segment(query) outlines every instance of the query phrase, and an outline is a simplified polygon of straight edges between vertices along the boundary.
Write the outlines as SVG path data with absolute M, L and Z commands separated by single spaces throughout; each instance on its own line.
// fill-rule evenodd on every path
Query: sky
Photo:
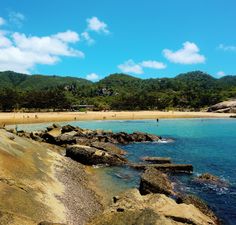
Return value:
M 197 70 L 201 70 L 219 78 L 225 75 L 236 75 L 236 0 L 230 0 L 104 0 L 20 0 L 0 0 L 0 71 L 10 70 L 23 73 L 81 77 L 94 81 L 101 79 L 112 73 L 126 73 L 143 79 L 150 78 L 173 77 L 181 73 Z

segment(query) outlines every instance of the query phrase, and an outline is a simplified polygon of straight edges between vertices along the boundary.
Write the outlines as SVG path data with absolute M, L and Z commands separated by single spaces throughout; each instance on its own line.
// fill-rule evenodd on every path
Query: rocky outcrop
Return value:
M 225 113 L 236 113 L 236 100 L 231 100 L 229 101 L 225 101 L 212 106 L 208 108 L 208 112 L 212 112 Z
M 55 223 L 64 224 L 77 225 L 79 220 L 81 225 L 86 223 L 89 219 L 101 210 L 100 205 L 95 194 L 90 190 L 83 166 L 57 153 L 64 151 L 61 147 L 34 141 L 30 139 L 22 138 L 18 136 L 0 129 L 0 219 L 0 224 L 5 225 L 36 225 L 43 221 L 51 221 Z M 40 223 L 43 224 L 54 224 L 52 223 Z
M 123 224 L 130 225 L 141 225 L 145 224 L 156 225 L 179 225 L 183 224 L 204 225 L 214 225 L 216 224 L 211 218 L 204 214 L 197 208 L 191 204 L 178 204 L 172 199 L 162 194 L 151 194 L 142 196 L 137 189 L 133 189 L 122 194 L 119 198 L 117 197 L 115 202 L 109 207 L 100 215 L 99 215 L 88 224 L 91 225 L 119 225 Z
M 71 158 L 83 164 L 88 165 L 94 165 L 103 164 L 111 166 L 119 165 L 123 165 L 128 162 L 127 161 L 127 160 L 118 154 L 117 154 L 92 147 L 88 146 L 76 145 L 71 146 L 67 147 L 66 152 L 66 156 Z
M 152 142 L 161 140 L 162 138 L 156 135 L 145 133 L 139 132 L 135 132 L 130 134 L 123 132 L 114 133 L 111 131 L 99 130 L 95 130 L 83 129 L 79 127 L 75 127 L 68 125 L 61 127 L 55 124 L 46 128 L 48 129 L 44 132 L 33 132 L 31 133 L 23 132 L 19 135 L 25 137 L 32 138 L 32 139 L 62 146 L 69 144 L 78 144 L 91 145 L 91 143 L 98 142 L 116 144 L 126 144 L 134 142 Z
M 216 176 L 209 173 L 205 173 L 201 175 L 194 179 L 194 181 L 200 183 L 211 184 L 219 186 L 224 187 L 228 186 L 229 184 L 225 181 Z
M 154 168 L 164 172 L 177 173 L 192 173 L 193 171 L 193 166 L 190 164 L 147 164 L 143 163 L 133 164 L 132 163 L 128 165 L 134 169 L 141 170 L 146 170 L 150 168 Z
M 220 224 L 220 222 L 216 215 L 214 213 L 205 202 L 201 199 L 194 195 L 182 195 L 178 197 L 177 202 L 179 204 L 180 204 L 184 203 L 188 205 L 192 204 L 193 205 L 197 208 L 203 213 L 213 220 L 216 224 Z
M 154 168 L 149 168 L 141 175 L 141 179 L 140 183 L 139 190 L 142 195 L 153 193 L 156 193 L 168 195 L 174 194 L 172 185 L 167 176 L 167 175 L 161 172 Z

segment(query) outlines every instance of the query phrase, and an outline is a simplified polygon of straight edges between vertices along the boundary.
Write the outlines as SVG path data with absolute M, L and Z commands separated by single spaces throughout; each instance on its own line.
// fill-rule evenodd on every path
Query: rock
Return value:
M 184 203 L 188 205 L 192 204 L 193 205 L 197 208 L 204 214 L 206 215 L 213 220 L 216 224 L 220 224 L 220 222 L 216 215 L 214 213 L 205 202 L 201 199 L 194 195 L 182 195 L 180 196 L 179 196 L 176 202 L 179 204 L 180 204 Z
M 169 163 L 167 164 L 171 163 L 171 158 L 167 157 L 143 157 L 142 160 L 150 163 L 159 164 L 164 164 Z
M 193 166 L 190 164 L 148 164 L 140 163 L 138 164 L 129 164 L 129 166 L 135 169 L 141 170 L 145 170 L 149 168 L 155 168 L 161 171 L 175 173 L 192 173 L 193 169 Z
M 55 128 L 60 128 L 62 127 L 58 124 L 54 124 L 56 123 L 52 124 L 52 127 Z
M 116 202 L 107 207 L 102 214 L 94 218 L 88 225 L 124 225 L 174 225 L 181 224 L 204 225 L 217 225 L 214 221 L 206 215 L 205 215 L 197 208 L 193 205 L 182 204 L 178 204 L 172 199 L 162 194 L 152 194 L 141 196 L 137 189 L 133 189 L 121 194 L 118 199 L 116 196 Z
M 126 153 L 127 152 L 123 150 L 115 145 L 110 143 L 97 142 L 93 142 L 89 145 L 92 147 L 94 147 L 101 150 L 114 153 L 116 154 L 125 155 Z
M 206 183 L 215 185 L 223 187 L 228 186 L 228 183 L 227 182 L 220 179 L 220 178 L 209 173 L 205 173 L 201 175 L 196 178 L 195 177 L 195 182 L 202 183 Z
M 76 161 L 77 161 L 85 165 L 91 165 L 104 164 L 112 166 L 117 165 L 122 165 L 126 163 L 127 161 L 126 159 L 117 154 L 109 152 L 109 153 L 105 151 L 95 148 L 88 146 L 76 145 L 71 146 L 67 147 L 66 152 L 66 156 L 71 158 Z
M 231 115 L 230 118 L 236 118 L 236 115 Z
M 60 134 L 60 135 L 56 137 L 56 141 L 58 145 L 65 145 L 70 144 L 68 145 L 76 144 L 77 140 L 76 142 L 76 138 L 77 132 L 75 131 L 71 131 L 69 132 Z
M 65 225 L 67 224 L 61 223 L 56 223 L 43 221 L 38 224 L 39 225 Z
M 231 113 L 236 113 L 236 100 L 231 100 L 229 101 L 225 101 L 214 105 L 208 108 L 208 112 L 220 112 L 218 113 L 222 112 Z
M 30 138 L 36 141 L 42 142 L 44 140 L 40 137 L 44 134 L 43 133 L 39 131 L 40 132 L 36 131 L 34 131 L 30 133 Z
M 140 183 L 139 190 L 142 195 L 150 194 L 151 193 L 155 193 L 164 194 L 168 196 L 172 194 L 173 194 L 173 189 L 172 185 L 167 176 L 167 175 L 161 172 L 154 168 L 149 168 L 141 175 L 141 179 Z
M 60 134 L 61 136 L 61 129 L 57 128 L 53 128 L 53 129 L 47 132 L 46 132 L 42 135 L 42 139 L 43 139 L 48 143 L 53 144 L 57 144 L 57 138 Z
M 67 133 L 75 130 L 76 128 L 75 127 L 68 124 L 68 125 L 63 126 L 61 129 L 61 133 L 64 134 L 62 133 Z

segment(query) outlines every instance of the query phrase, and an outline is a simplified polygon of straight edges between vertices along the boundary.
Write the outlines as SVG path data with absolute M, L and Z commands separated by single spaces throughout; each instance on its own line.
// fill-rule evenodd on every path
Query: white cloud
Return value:
M 219 73 L 218 71 L 216 75 L 219 77 L 222 77 L 226 75 L 224 71 L 219 71 Z
M 0 48 L 3 47 L 8 47 L 12 45 L 12 43 L 10 39 L 6 37 L 7 34 L 8 33 L 0 30 Z
M 53 36 L 56 38 L 62 41 L 66 42 L 70 43 L 68 42 L 74 43 L 79 41 L 80 39 L 79 34 L 73 31 L 69 30 L 65 31 L 67 32 L 62 32 L 58 33 L 55 35 Z
M 227 45 L 229 46 L 222 44 L 221 44 L 217 47 L 220 49 L 226 51 L 236 51 L 236 46 L 232 45 Z
M 23 23 L 23 22 L 25 19 L 25 17 L 22 13 L 11 11 L 8 16 L 9 16 L 9 21 L 19 27 L 21 27 Z
M 60 61 L 61 57 L 67 56 L 68 57 L 84 57 L 84 54 L 80 51 L 71 47 L 70 44 L 79 41 L 79 35 L 72 31 L 68 31 L 56 34 L 49 36 L 40 37 L 36 36 L 26 36 L 25 34 L 16 32 L 12 34 L 0 31 L 0 40 L 2 41 L 0 47 L 0 70 L 12 70 L 17 72 L 30 73 L 35 66 L 39 64 L 46 65 L 52 65 L 59 61 Z
M 189 42 L 185 42 L 184 44 L 183 42 L 183 48 L 176 51 L 173 51 L 168 49 L 164 49 L 163 52 L 164 56 L 170 61 L 174 63 L 185 64 L 195 64 L 204 63 L 206 59 L 204 55 L 199 54 L 199 50 L 198 46 L 194 43 Z
M 156 61 L 150 60 L 148 61 L 144 61 L 139 64 L 143 67 L 144 67 L 152 69 L 165 69 L 167 67 L 164 63 Z
M 82 40 L 84 40 L 90 45 L 94 43 L 95 42 L 94 39 L 91 38 L 89 33 L 88 32 L 84 32 L 81 34 Z
M 4 18 L 0 17 L 0 26 L 4 25 L 6 22 Z
M 86 77 L 87 80 L 95 81 L 99 79 L 99 75 L 98 75 L 95 73 L 90 73 L 92 74 L 88 74 Z
M 118 65 L 118 68 L 124 73 L 142 74 L 144 73 L 143 70 L 142 66 L 138 64 L 137 64 L 132 60 L 131 59 L 127 61 L 122 64 Z
M 100 33 L 104 33 L 108 34 L 109 32 L 108 27 L 107 29 L 107 24 L 102 21 L 101 21 L 96 17 L 91 17 L 93 18 L 88 18 L 87 21 L 88 26 L 87 29 L 91 31 L 94 31 Z

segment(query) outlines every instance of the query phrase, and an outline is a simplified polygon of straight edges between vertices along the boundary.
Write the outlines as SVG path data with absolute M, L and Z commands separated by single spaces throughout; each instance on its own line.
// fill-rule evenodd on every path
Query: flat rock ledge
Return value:
M 89 224 L 90 225 L 132 225 L 142 225 L 146 224 L 153 225 L 181 225 L 185 224 L 200 225 L 216 225 L 216 223 L 208 216 L 201 212 L 198 208 L 191 204 L 187 204 L 183 203 L 179 204 L 172 199 L 162 194 L 150 194 L 142 196 L 137 189 L 132 189 L 124 193 L 119 196 L 116 196 L 115 200 L 109 207 L 105 209 L 103 213 L 94 218 Z

